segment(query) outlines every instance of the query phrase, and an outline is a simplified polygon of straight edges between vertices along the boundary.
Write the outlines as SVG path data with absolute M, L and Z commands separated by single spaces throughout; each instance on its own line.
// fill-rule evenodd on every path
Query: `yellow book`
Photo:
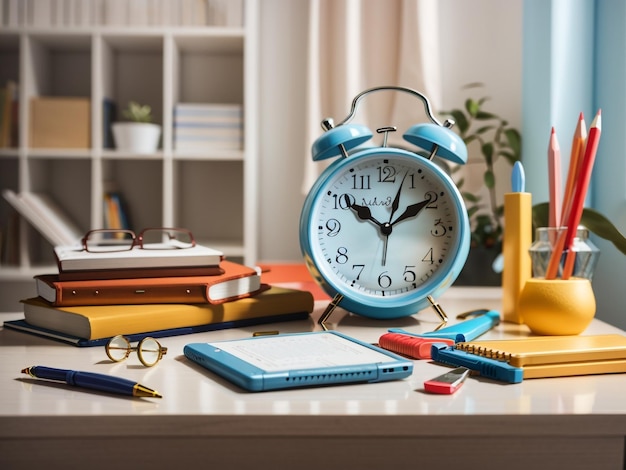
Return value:
M 25 321 L 31 325 L 86 339 L 100 339 L 122 334 L 128 335 L 155 331 L 222 323 L 261 320 L 267 317 L 272 317 L 279 321 L 281 315 L 287 316 L 299 312 L 312 312 L 314 304 L 313 295 L 307 291 L 273 286 L 255 296 L 220 304 L 159 304 L 113 305 L 67 307 L 54 307 L 39 298 L 23 300 Z

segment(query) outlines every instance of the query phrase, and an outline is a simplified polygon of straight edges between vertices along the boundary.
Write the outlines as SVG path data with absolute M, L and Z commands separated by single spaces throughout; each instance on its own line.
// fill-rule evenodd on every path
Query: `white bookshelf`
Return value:
M 200 243 L 222 250 L 228 258 L 251 264 L 257 263 L 257 132 L 257 0 L 242 0 L 241 23 L 206 8 L 223 6 L 225 0 L 155 1 L 83 0 L 88 9 L 82 21 L 57 25 L 68 14 L 51 10 L 49 22 L 34 14 L 38 1 L 23 1 L 18 15 L 0 17 L 0 85 L 10 79 L 19 83 L 19 142 L 16 148 L 0 149 L 0 187 L 16 191 L 35 191 L 48 193 L 83 231 L 103 226 L 103 190 L 112 185 L 122 193 L 128 205 L 133 229 L 160 226 L 188 227 Z M 235 103 L 244 106 L 244 142 L 242 150 L 208 148 L 204 151 L 191 153 L 176 151 L 173 144 L 173 108 L 179 102 L 216 103 Z M 30 99 L 39 96 L 88 96 L 91 104 L 91 147 L 86 149 L 29 148 Z M 157 152 L 149 155 L 135 155 L 103 147 L 103 127 L 102 104 L 106 96 L 116 102 L 118 119 L 129 100 L 150 104 L 156 122 L 162 126 L 161 143 Z M 0 265 L 0 310 L 18 308 L 16 291 L 34 288 L 33 275 L 56 270 L 51 244 L 25 221 L 20 220 L 18 241 L 19 262 Z M 3 237 L 12 209 L 2 197 L 0 203 Z M 134 8 L 149 8 L 150 14 L 133 24 L 129 19 Z M 189 12 L 200 4 L 204 23 Z M 15 5 L 13 0 L 0 0 L 2 12 Z M 160 5 L 163 11 L 152 10 Z

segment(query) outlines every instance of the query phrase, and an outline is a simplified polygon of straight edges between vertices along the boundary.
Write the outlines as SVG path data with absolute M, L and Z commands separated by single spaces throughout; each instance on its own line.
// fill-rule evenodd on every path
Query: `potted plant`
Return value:
M 129 121 L 121 122 L 116 122 L 112 124 L 112 129 L 115 143 L 117 150 L 127 151 L 135 153 L 152 153 L 156 151 L 158 147 L 161 131 L 161 127 L 157 124 L 153 123 L 152 110 L 149 105 L 142 105 L 136 102 L 130 101 L 126 109 L 122 111 L 122 115 Z
M 504 224 L 503 216 L 504 210 L 503 201 L 498 201 L 496 193 L 496 173 L 493 168 L 496 161 L 502 157 L 511 166 L 521 158 L 521 136 L 518 130 L 510 126 L 506 120 L 491 112 L 485 110 L 484 106 L 489 98 L 483 97 L 478 99 L 470 98 L 466 99 L 463 109 L 454 109 L 446 113 L 453 117 L 460 135 L 468 147 L 471 156 L 479 155 L 484 164 L 483 182 L 488 191 L 488 201 L 484 202 L 480 195 L 464 190 L 465 181 L 462 177 L 455 182 L 465 200 L 471 227 L 471 237 L 470 252 L 465 266 L 456 281 L 456 285 L 501 285 L 501 276 L 498 270 L 494 268 L 494 262 L 501 253 Z M 584 208 L 580 224 L 597 236 L 612 242 L 619 251 L 626 254 L 626 238 L 605 216 L 591 208 Z M 548 203 L 538 203 L 533 206 L 533 238 L 535 228 L 548 226 Z M 458 166 L 449 170 L 454 176 L 462 167 Z M 468 85 L 464 88 L 473 88 L 483 86 L 477 83 Z
M 484 165 L 482 180 L 488 194 L 487 199 L 465 189 L 465 178 L 458 178 L 456 183 L 465 201 L 470 221 L 471 232 L 470 253 L 464 269 L 457 280 L 457 285 L 500 285 L 501 275 L 492 268 L 493 262 L 501 252 L 503 231 L 503 201 L 498 200 L 496 190 L 496 177 L 495 164 L 501 158 L 511 166 L 521 158 L 521 136 L 518 130 L 509 125 L 508 121 L 494 113 L 486 110 L 485 105 L 489 98 L 481 97 L 477 99 L 470 97 L 465 100 L 464 107 L 445 112 L 455 120 L 455 127 L 468 148 L 470 159 L 474 156 L 474 160 L 480 159 Z M 463 88 L 473 88 L 483 86 L 474 82 Z M 453 175 L 463 167 L 457 166 L 450 170 Z

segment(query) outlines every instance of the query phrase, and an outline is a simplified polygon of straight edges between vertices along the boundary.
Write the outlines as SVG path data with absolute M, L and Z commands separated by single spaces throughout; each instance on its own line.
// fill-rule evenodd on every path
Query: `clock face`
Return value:
M 310 193 L 303 212 L 301 232 L 305 254 L 309 267 L 326 282 L 322 284 L 330 294 L 340 293 L 347 298 L 346 308 L 356 313 L 390 318 L 412 314 L 427 304 L 426 298 L 454 281 L 467 258 L 469 231 L 466 210 L 456 186 L 442 170 L 426 159 L 403 150 L 391 148 L 373 148 L 341 160 L 327 170 Z

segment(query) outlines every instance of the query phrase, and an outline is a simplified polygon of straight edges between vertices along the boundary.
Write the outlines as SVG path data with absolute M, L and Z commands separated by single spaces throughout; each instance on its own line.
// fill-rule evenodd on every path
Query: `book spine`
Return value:
M 130 287 L 80 288 L 65 288 L 57 285 L 57 300 L 51 304 L 56 307 L 61 307 L 90 305 L 94 306 L 103 305 L 125 305 L 168 303 L 204 303 L 208 302 L 206 295 L 206 287 L 201 285 L 192 286 L 153 286 L 140 288 Z

